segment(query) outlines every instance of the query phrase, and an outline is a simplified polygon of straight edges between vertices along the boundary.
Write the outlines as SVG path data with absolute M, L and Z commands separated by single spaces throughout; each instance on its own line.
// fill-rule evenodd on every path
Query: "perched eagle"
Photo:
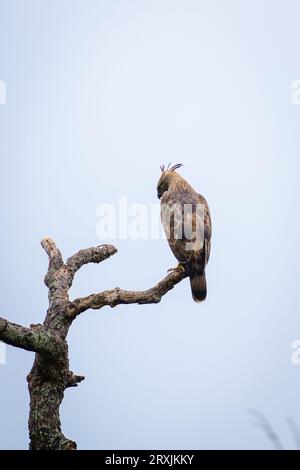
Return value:
M 170 163 L 167 168 L 163 166 L 161 168 L 162 173 L 158 182 L 157 189 L 157 193 L 158 197 L 161 201 L 161 214 L 162 222 L 171 250 L 179 262 L 179 266 L 185 269 L 190 279 L 192 293 L 194 301 L 199 302 L 205 300 L 207 292 L 205 272 L 205 267 L 209 259 L 210 254 L 211 236 L 211 221 L 209 207 L 204 197 L 199 194 L 175 171 L 183 165 L 178 163 L 170 168 Z

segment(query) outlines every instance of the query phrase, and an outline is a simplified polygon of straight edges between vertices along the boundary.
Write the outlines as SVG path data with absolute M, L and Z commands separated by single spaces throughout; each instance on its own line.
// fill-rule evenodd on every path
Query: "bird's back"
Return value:
M 161 209 L 162 221 L 169 245 L 174 255 L 180 263 L 184 265 L 190 278 L 192 294 L 195 301 L 203 301 L 206 297 L 206 286 L 205 267 L 208 261 L 210 254 L 211 226 L 211 218 L 208 204 L 205 198 L 199 194 L 182 178 L 178 174 L 179 178 L 175 178 L 169 189 L 163 195 L 161 199 Z

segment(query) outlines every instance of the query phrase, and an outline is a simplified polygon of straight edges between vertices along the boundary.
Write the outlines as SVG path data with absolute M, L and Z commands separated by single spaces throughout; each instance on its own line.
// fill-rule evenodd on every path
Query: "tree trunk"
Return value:
M 93 248 L 82 250 L 72 256 L 64 263 L 60 252 L 50 237 L 42 240 L 42 245 L 48 255 L 49 265 L 45 279 L 45 283 L 48 288 L 49 306 L 44 323 L 27 327 L 14 324 L 0 317 L 0 339 L 6 343 L 36 353 L 33 366 L 27 378 L 30 397 L 29 427 L 30 445 L 30 450 L 74 450 L 78 447 L 75 442 L 65 437 L 61 431 L 60 414 L 60 408 L 64 395 L 65 390 L 69 387 L 76 387 L 85 377 L 73 374 L 69 369 L 69 363 L 67 339 L 67 334 L 72 323 L 79 314 L 89 309 L 99 309 L 105 306 L 115 307 L 116 305 L 135 303 L 141 304 L 158 303 L 164 295 L 188 275 L 181 270 L 174 270 L 155 286 L 145 291 L 127 291 L 116 288 L 69 301 L 69 290 L 72 285 L 76 272 L 86 263 L 99 263 L 117 252 L 116 248 L 110 245 L 104 245 Z

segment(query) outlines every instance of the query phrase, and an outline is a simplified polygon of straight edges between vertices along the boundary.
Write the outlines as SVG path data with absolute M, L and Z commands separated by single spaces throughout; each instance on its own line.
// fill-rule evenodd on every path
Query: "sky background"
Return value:
M 300 338 L 299 283 L 299 197 L 300 105 L 291 104 L 292 82 L 299 79 L 300 1 L 258 0 L 195 1 L 161 0 L 88 0 L 0 0 L 0 79 L 6 83 L 6 105 L 0 105 L 1 211 L 0 316 L 24 325 L 43 321 L 47 307 L 47 290 L 43 283 L 48 260 L 39 243 L 46 234 L 53 238 L 66 258 L 79 249 L 104 243 L 97 238 L 97 207 L 103 203 L 116 204 L 120 195 L 127 195 L 129 203 L 157 204 L 156 189 L 161 163 L 184 162 L 181 173 L 209 202 L 213 224 L 212 254 L 207 270 L 208 298 L 203 304 L 193 303 L 187 279 L 166 295 L 158 305 L 126 306 L 85 312 L 73 324 L 69 336 L 71 370 L 87 378 L 77 389 L 67 389 L 61 409 L 62 430 L 83 449 L 268 449 L 272 447 L 264 433 L 254 425 L 249 409 L 254 408 L 266 415 L 288 449 L 295 446 L 285 418 L 291 415 L 300 426 L 300 367 L 291 363 L 291 343 Z M 99 265 L 88 265 L 79 271 L 71 291 L 70 299 L 117 286 L 130 289 L 146 289 L 157 283 L 176 262 L 165 240 L 124 240 L 109 240 L 118 247 L 118 254 Z M 7 346 L 7 365 L 0 365 L 1 449 L 27 449 L 28 393 L 26 379 L 35 355 Z

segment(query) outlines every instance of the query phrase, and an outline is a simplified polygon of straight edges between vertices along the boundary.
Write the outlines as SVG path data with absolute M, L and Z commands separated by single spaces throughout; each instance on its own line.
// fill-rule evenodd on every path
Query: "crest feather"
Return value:
M 162 172 L 163 173 L 169 171 L 174 171 L 179 168 L 183 166 L 183 164 L 181 163 L 176 164 L 171 167 L 170 168 L 171 163 L 170 161 L 167 167 L 164 166 L 166 165 L 161 165 L 160 168 Z

